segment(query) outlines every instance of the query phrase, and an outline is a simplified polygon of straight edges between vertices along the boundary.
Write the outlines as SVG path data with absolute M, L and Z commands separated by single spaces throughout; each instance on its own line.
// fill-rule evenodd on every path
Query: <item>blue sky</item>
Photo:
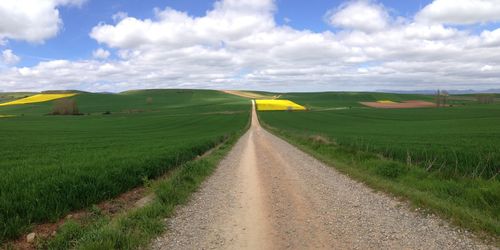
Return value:
M 194 1 L 178 0 L 49 0 L 38 5 L 31 0 L 19 0 L 14 3 L 0 3 L 0 11 L 6 18 L 0 21 L 0 51 L 3 58 L 0 62 L 0 90 L 28 90 L 54 88 L 76 88 L 90 90 L 120 91 L 132 88 L 171 87 L 228 88 L 249 88 L 271 90 L 373 90 L 382 88 L 405 89 L 425 89 L 437 86 L 452 89 L 475 88 L 479 89 L 500 87 L 500 62 L 495 57 L 500 54 L 500 10 L 498 0 L 464 0 L 457 2 L 450 0 L 419 0 L 411 1 L 381 0 L 317 0 L 308 2 L 295 0 L 221 0 L 217 1 L 201 0 Z M 116 20 L 112 16 L 121 12 L 128 15 Z M 221 27 L 209 27 L 208 22 Z M 126 77 L 118 77 L 121 70 Z

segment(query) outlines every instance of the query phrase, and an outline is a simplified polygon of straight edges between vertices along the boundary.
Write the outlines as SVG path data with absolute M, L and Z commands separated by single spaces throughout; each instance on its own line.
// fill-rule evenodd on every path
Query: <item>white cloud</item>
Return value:
M 489 71 L 493 70 L 493 67 L 489 65 L 483 65 L 485 66 L 481 67 L 480 71 L 485 72 L 485 71 Z
M 443 25 L 438 24 L 428 25 L 424 25 L 416 23 L 411 23 L 404 27 L 404 33 L 407 38 L 423 39 L 430 40 L 437 40 L 448 39 L 453 38 L 461 34 L 457 29 L 444 27 Z
M 156 10 L 155 19 L 150 19 L 140 20 L 133 17 L 129 17 L 122 20 L 115 25 L 104 24 L 94 27 L 89 35 L 98 41 L 112 47 L 127 49 L 134 49 L 152 44 L 174 48 L 200 44 L 213 46 L 220 44 L 221 41 L 230 41 L 239 39 L 260 31 L 267 30 L 274 27 L 274 21 L 271 10 L 274 8 L 271 0 L 244 1 L 234 0 L 225 0 L 227 1 L 216 2 L 214 10 L 208 12 L 206 16 L 196 18 L 190 17 L 186 12 L 180 12 L 170 8 L 163 10 Z
M 488 46 L 500 46 L 500 28 L 492 31 L 490 31 L 486 30 L 482 32 L 480 36 L 482 40 L 483 45 Z
M 106 59 L 110 56 L 110 52 L 107 50 L 100 48 L 98 49 L 93 51 L 93 57 L 97 59 Z
M 58 32 L 62 25 L 62 21 L 59 16 L 58 6 L 67 5 L 72 5 L 79 6 L 87 0 L 2 0 L 0 3 L 0 41 L 7 39 L 23 40 L 29 42 L 40 43 L 50 38 L 55 36 Z
M 222 0 L 215 3 L 214 8 L 198 18 L 170 8 L 156 10 L 154 16 L 144 19 L 123 16 L 111 24 L 99 24 L 92 29 L 89 35 L 103 47 L 93 52 L 94 59 L 73 61 L 63 60 L 46 61 L 32 67 L 12 67 L 1 71 L 0 78 L 0 88 L 9 90 L 78 89 L 93 91 L 118 91 L 137 88 L 166 88 L 177 87 L 227 89 L 236 88 L 286 91 L 299 90 L 353 90 L 437 88 L 497 88 L 500 81 L 500 30 L 484 30 L 478 35 L 442 24 L 421 22 L 413 18 L 393 17 L 384 7 L 373 1 L 349 2 L 329 13 L 331 18 L 356 5 L 363 6 L 379 14 L 356 17 L 335 31 L 314 32 L 309 30 L 299 30 L 287 25 L 278 25 L 274 20 L 275 6 L 272 0 L 243 1 L 239 0 Z M 109 58 L 109 48 L 116 49 L 117 59 L 99 60 Z M 362 26 L 366 22 L 374 26 Z
M 434 0 L 433 2 L 423 8 L 416 16 L 416 20 L 423 22 L 438 23 L 456 25 L 462 25 L 479 23 L 496 22 L 500 21 L 500 0 Z
M 359 0 L 357 1 L 349 2 L 340 6 L 339 8 L 329 11 L 326 16 L 328 22 L 333 26 L 350 29 L 358 30 L 366 32 L 370 32 L 382 30 L 388 26 L 389 16 L 383 5 L 369 1 Z
M 116 22 L 120 21 L 128 17 L 128 13 L 124 12 L 119 12 L 115 13 L 112 17 L 112 19 Z
M 9 65 L 13 65 L 17 64 L 20 60 L 20 57 L 14 54 L 12 50 L 8 49 L 7 50 L 3 50 L 2 55 L 2 60 L 1 60 L 4 64 Z

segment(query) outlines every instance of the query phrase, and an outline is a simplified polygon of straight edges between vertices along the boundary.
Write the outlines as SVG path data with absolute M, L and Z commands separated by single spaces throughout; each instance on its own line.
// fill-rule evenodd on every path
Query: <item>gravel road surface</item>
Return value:
M 406 204 L 382 193 L 374 191 L 361 183 L 357 182 L 329 167 L 261 128 L 256 117 L 254 108 L 251 128 L 239 141 L 218 167 L 216 171 L 193 196 L 187 205 L 178 208 L 175 216 L 166 220 L 167 233 L 152 242 L 151 249 L 496 249 L 491 246 L 484 245 L 468 233 L 450 226 L 444 221 L 434 216 L 412 211 Z

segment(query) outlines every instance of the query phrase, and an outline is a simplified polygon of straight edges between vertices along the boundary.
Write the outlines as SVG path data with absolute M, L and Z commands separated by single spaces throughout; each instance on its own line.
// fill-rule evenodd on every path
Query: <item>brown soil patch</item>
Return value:
M 247 98 L 254 99 L 277 99 L 281 97 L 281 93 L 280 95 L 271 96 L 268 96 L 256 93 L 244 91 L 230 90 L 223 90 L 221 92 Z
M 262 98 L 266 98 L 266 96 L 260 94 L 249 92 L 244 91 L 228 90 L 223 90 L 222 92 L 229 94 L 230 94 L 242 97 L 254 99 Z
M 92 212 L 87 209 L 69 213 L 65 218 L 53 223 L 47 223 L 36 225 L 33 228 L 30 233 L 36 233 L 36 239 L 32 242 L 27 242 L 27 234 L 23 235 L 16 240 L 10 243 L 14 249 L 37 249 L 37 241 L 53 237 L 56 233 L 60 226 L 69 220 L 73 220 L 82 223 L 88 218 L 92 216 Z M 153 195 L 147 195 L 147 189 L 143 186 L 133 189 L 113 199 L 105 201 L 96 205 L 102 214 L 114 216 L 124 211 L 137 207 L 142 207 L 153 200 Z
M 320 144 L 329 145 L 336 144 L 336 143 L 331 141 L 331 140 L 326 137 L 319 135 L 313 135 L 308 137 L 309 139 L 310 140 L 316 143 Z
M 418 100 L 412 100 L 408 101 L 404 101 L 399 103 L 389 103 L 369 102 L 359 102 L 364 105 L 375 108 L 397 109 L 410 108 L 421 108 L 436 107 L 436 104 L 431 102 L 424 101 Z

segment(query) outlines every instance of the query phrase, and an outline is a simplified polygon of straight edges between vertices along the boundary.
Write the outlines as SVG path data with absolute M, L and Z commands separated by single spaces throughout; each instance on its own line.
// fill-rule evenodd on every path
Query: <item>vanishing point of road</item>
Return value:
M 152 249 L 388 249 L 486 249 L 495 247 L 484 245 L 467 232 L 448 225 L 448 223 L 434 216 L 413 211 L 407 204 L 385 194 L 377 192 L 329 167 L 261 128 L 253 106 L 251 127 L 219 165 L 216 171 L 193 196 L 187 205 L 179 207 L 173 217 L 166 220 L 167 232 L 152 243 Z

